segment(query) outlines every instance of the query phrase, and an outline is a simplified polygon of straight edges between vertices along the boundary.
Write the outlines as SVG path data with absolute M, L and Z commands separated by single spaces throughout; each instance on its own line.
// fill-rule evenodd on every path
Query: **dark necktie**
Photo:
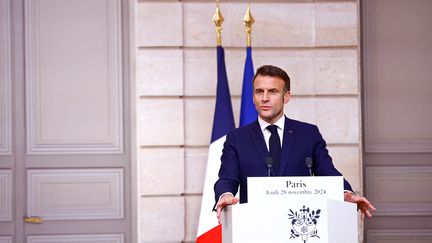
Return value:
M 280 138 L 277 131 L 278 127 L 279 126 L 274 125 L 270 125 L 266 128 L 271 132 L 271 135 L 269 141 L 269 156 L 273 158 L 273 166 L 274 170 L 273 171 L 275 175 L 279 175 L 279 169 L 281 153 L 281 145 Z

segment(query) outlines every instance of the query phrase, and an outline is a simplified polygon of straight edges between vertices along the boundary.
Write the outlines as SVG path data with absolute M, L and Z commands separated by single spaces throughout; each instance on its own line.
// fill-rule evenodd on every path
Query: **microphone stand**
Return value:
M 273 163 L 273 159 L 272 157 L 268 157 L 266 160 L 266 164 L 268 169 L 268 177 L 272 176 L 271 175 L 271 170 Z

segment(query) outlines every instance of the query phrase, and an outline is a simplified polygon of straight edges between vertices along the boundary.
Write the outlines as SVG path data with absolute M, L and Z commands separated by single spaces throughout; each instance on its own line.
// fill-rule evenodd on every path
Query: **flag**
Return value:
M 255 108 L 253 101 L 253 87 L 252 82 L 254 75 L 254 71 L 252 57 L 252 49 L 249 45 L 246 49 L 246 58 L 245 62 L 243 79 L 242 94 L 241 100 L 240 121 L 240 127 L 248 124 L 256 120 L 258 114 Z
M 212 133 L 211 142 L 213 142 L 220 138 L 224 136 L 231 130 L 235 128 L 234 118 L 233 113 L 227 75 L 226 71 L 225 62 L 224 50 L 222 46 L 217 46 L 217 81 L 216 102 Z
M 226 135 L 229 131 L 235 128 L 233 112 L 225 64 L 224 51 L 223 47 L 217 45 L 217 86 L 215 111 L 213 123 L 213 127 L 209 149 L 206 173 L 203 192 L 199 222 L 197 236 L 197 243 L 222 243 L 221 228 L 217 221 L 216 213 L 211 211 L 214 204 L 215 197 L 213 187 L 218 178 L 218 173 L 221 163 L 220 158 L 222 154 L 223 145 L 225 141 Z
M 197 238 L 197 243 L 222 243 L 222 225 L 218 225 L 208 231 Z

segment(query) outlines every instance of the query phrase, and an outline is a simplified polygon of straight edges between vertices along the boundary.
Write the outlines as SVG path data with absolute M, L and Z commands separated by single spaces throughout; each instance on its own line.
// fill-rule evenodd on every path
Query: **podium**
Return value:
M 343 182 L 341 177 L 334 178 L 324 177 L 271 177 L 269 178 L 252 178 L 253 182 L 248 179 L 248 195 L 252 200 L 247 203 L 229 206 L 224 209 L 222 217 L 222 231 L 223 243 L 260 243 L 264 242 L 279 243 L 358 243 L 357 210 L 356 204 L 343 202 Z M 287 188 L 287 182 L 298 182 L 301 187 Z

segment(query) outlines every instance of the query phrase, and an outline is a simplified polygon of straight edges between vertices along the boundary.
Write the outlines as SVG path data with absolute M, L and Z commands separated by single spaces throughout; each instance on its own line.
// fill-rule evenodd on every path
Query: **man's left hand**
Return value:
M 359 210 L 360 208 L 362 215 L 362 219 L 364 219 L 364 215 L 367 215 L 369 218 L 372 217 L 371 211 L 375 211 L 377 209 L 364 197 L 363 197 L 353 194 L 349 192 L 345 192 L 344 195 L 344 200 L 348 202 L 356 203 Z

